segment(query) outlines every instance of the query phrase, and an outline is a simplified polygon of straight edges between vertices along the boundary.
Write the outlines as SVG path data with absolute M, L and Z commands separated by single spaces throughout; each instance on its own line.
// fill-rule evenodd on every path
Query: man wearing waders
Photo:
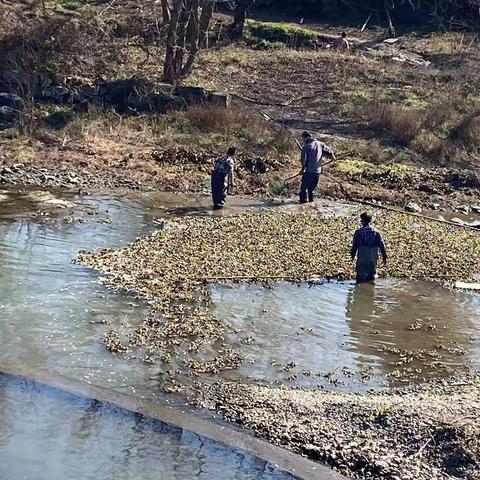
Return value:
M 372 216 L 367 213 L 362 213 L 360 217 L 362 225 L 362 227 L 356 231 L 354 235 L 351 253 L 352 261 L 357 255 L 356 272 L 357 274 L 356 279 L 357 283 L 362 283 L 373 282 L 376 277 L 376 272 L 379 249 L 385 265 L 387 261 L 387 254 L 385 244 L 381 233 L 374 228 L 371 224 L 372 220 Z
M 314 201 L 314 191 L 318 185 L 322 168 L 322 160 L 324 155 L 335 159 L 335 155 L 331 149 L 323 143 L 317 140 L 308 132 L 303 132 L 302 137 L 304 144 L 301 154 L 301 160 L 302 168 L 300 174 L 302 175 L 300 195 L 300 203 L 302 204 Z
M 222 209 L 225 204 L 227 194 L 229 189 L 234 187 L 234 158 L 236 150 L 233 146 L 228 150 L 227 155 L 217 160 L 213 169 L 211 179 L 212 196 L 214 207 L 214 209 Z

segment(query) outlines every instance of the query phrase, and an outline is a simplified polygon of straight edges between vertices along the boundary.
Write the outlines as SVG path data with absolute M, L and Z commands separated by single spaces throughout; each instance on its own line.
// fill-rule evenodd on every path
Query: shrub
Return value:
M 67 107 L 56 106 L 50 111 L 43 112 L 43 120 L 46 126 L 50 128 L 59 130 L 65 128 L 73 118 L 73 112 L 71 108 Z
M 365 159 L 373 163 L 381 163 L 387 160 L 389 156 L 387 151 L 383 150 L 378 140 L 374 139 L 370 139 L 365 142 L 358 142 L 356 145 L 356 150 L 357 156 L 361 159 Z
M 435 155 L 438 156 L 444 144 L 444 140 L 431 131 L 425 129 L 421 129 L 411 143 L 411 147 L 415 150 L 422 154 L 429 156 Z
M 417 173 L 417 169 L 407 165 L 395 164 L 375 165 L 369 162 L 354 160 L 347 160 L 337 164 L 336 169 L 345 175 L 349 178 L 356 179 L 360 179 L 377 182 L 387 187 L 402 185 L 406 186 L 412 183 Z
M 94 76 L 102 74 L 113 73 L 116 58 L 118 54 L 113 46 L 108 46 L 105 40 L 109 33 L 102 31 L 93 19 L 90 23 L 60 17 L 47 17 L 27 23 L 19 30 L 0 38 L 0 86 L 26 97 L 32 95 L 50 81 L 71 76 L 79 75 L 83 78 L 88 74 Z
M 480 112 L 475 112 L 464 117 L 456 127 L 450 132 L 450 139 L 459 142 L 464 145 L 467 149 L 476 151 L 480 146 Z
M 265 122 L 252 111 L 248 111 L 237 107 L 233 107 L 226 109 L 220 106 L 208 105 L 199 105 L 188 108 L 186 116 L 190 124 L 202 132 L 227 134 L 236 133 L 241 130 L 255 135 L 265 130 Z
M 267 148 L 273 151 L 278 154 L 283 155 L 288 155 L 292 156 L 298 153 L 298 148 L 294 140 L 290 134 L 284 128 L 276 133 L 268 143 Z
M 404 147 L 408 147 L 416 152 L 429 158 L 437 163 L 445 163 L 465 159 L 465 153 L 478 153 L 480 149 L 480 110 L 477 104 L 473 103 L 467 99 L 457 96 L 453 98 L 442 98 L 425 108 L 421 109 L 410 109 L 380 102 L 374 103 L 367 111 L 371 128 L 387 132 L 393 141 Z
M 305 47 L 312 47 L 316 45 L 318 37 L 317 33 L 308 29 L 292 25 L 280 23 L 255 22 L 251 21 L 248 24 L 248 30 L 251 35 L 265 41 L 272 42 L 280 42 L 285 44 L 290 47 L 296 48 Z
M 370 109 L 370 114 L 371 122 L 373 126 L 387 131 L 396 141 L 405 146 L 407 146 L 416 136 L 421 127 L 424 120 L 424 113 L 420 110 L 399 108 L 393 105 L 375 103 Z

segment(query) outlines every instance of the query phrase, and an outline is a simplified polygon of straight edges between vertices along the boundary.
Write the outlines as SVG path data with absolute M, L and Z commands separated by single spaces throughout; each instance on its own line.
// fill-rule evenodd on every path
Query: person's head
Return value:
M 347 36 L 346 32 L 344 32 L 346 31 L 342 32 L 341 37 L 345 39 Z
M 236 152 L 236 148 L 234 147 L 230 147 L 227 152 L 227 155 L 231 157 L 235 156 Z
M 304 143 L 305 143 L 313 138 L 311 133 L 307 131 L 304 131 L 302 134 L 302 139 Z
M 363 212 L 360 216 L 360 218 L 362 225 L 366 226 L 372 223 L 372 216 L 371 214 L 367 212 Z

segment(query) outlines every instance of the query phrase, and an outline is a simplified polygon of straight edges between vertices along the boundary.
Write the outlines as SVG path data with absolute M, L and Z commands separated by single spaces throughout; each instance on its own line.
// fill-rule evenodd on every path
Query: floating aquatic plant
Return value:
M 354 265 L 349 256 L 351 238 L 358 225 L 357 217 L 324 218 L 317 209 L 303 212 L 252 211 L 233 216 L 215 217 L 190 217 L 171 221 L 168 228 L 139 239 L 128 247 L 117 250 L 106 250 L 90 253 L 82 252 L 76 261 L 107 274 L 105 282 L 113 287 L 134 292 L 153 301 L 153 313 L 131 335 L 126 345 L 114 329 L 107 335 L 106 344 L 111 351 L 123 352 L 146 348 L 149 354 L 138 357 L 151 362 L 161 359 L 169 361 L 181 352 L 183 364 L 193 366 L 198 371 L 211 371 L 210 366 L 198 367 L 198 360 L 195 355 L 207 345 L 222 340 L 228 328 L 224 321 L 212 315 L 209 306 L 211 302 L 208 283 L 241 281 L 271 283 L 279 280 L 300 281 L 316 278 L 350 279 L 354 274 Z M 430 279 L 452 284 L 458 280 L 470 281 L 480 270 L 480 236 L 473 231 L 425 219 L 414 218 L 418 228 L 411 230 L 412 217 L 407 214 L 392 212 L 378 212 L 375 225 L 384 233 L 389 253 L 389 264 L 379 273 L 399 278 Z M 222 368 L 221 361 L 216 367 Z

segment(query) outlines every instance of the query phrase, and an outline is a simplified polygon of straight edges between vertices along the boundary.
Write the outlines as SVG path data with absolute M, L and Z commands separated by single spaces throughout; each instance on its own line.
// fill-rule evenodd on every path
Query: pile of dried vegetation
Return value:
M 258 282 L 274 285 L 276 280 L 302 281 L 313 277 L 352 278 L 353 272 L 349 251 L 351 236 L 357 225 L 357 213 L 338 218 L 325 218 L 317 209 L 300 212 L 249 212 L 234 216 L 180 219 L 167 223 L 163 229 L 120 250 L 103 250 L 91 253 L 81 252 L 76 262 L 106 273 L 104 281 L 114 288 L 128 290 L 152 301 L 153 310 L 140 326 L 128 334 L 112 329 L 106 336 L 105 343 L 108 350 L 150 363 L 161 363 L 163 367 L 158 379 L 165 391 L 181 391 L 197 405 L 217 410 L 225 419 L 251 429 L 272 442 L 331 465 L 347 475 L 378 479 L 401 480 L 447 479 L 452 476 L 470 480 L 478 479 L 479 464 L 478 397 L 478 379 L 452 385 L 442 382 L 424 387 L 385 394 L 346 394 L 309 390 L 253 386 L 224 382 L 215 383 L 191 382 L 192 375 L 211 374 L 239 367 L 244 360 L 238 349 L 226 346 L 225 339 L 230 327 L 211 312 L 209 282 Z M 398 277 L 436 280 L 448 285 L 457 280 L 471 280 L 480 270 L 480 238 L 476 232 L 403 214 L 378 212 L 375 225 L 384 232 L 391 259 L 382 274 Z M 208 358 L 214 344 L 224 346 L 214 358 Z
M 478 376 L 459 384 L 434 383 L 409 390 L 399 390 L 386 393 L 346 394 L 312 390 L 264 387 L 224 382 L 209 384 L 200 383 L 189 391 L 194 404 L 217 411 L 227 420 L 246 427 L 275 444 L 283 446 L 308 457 L 328 464 L 348 476 L 388 480 L 404 480 L 459 479 L 478 480 L 480 469 L 480 451 L 479 406 L 480 380 Z

